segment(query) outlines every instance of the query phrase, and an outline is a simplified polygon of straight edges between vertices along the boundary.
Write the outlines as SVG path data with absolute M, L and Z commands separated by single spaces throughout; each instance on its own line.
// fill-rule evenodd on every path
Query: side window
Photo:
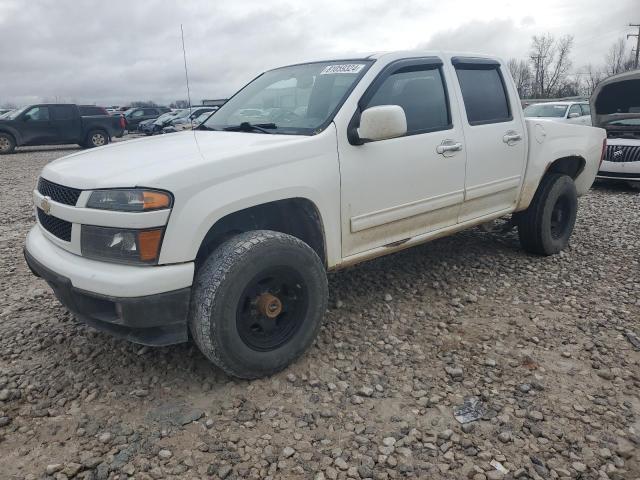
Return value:
M 504 122 L 512 120 L 506 89 L 498 65 L 466 65 L 456 66 L 456 71 L 461 89 L 469 124 L 476 125 Z
M 144 109 L 144 116 L 153 116 L 158 114 L 158 112 L 154 109 Z
M 30 109 L 25 115 L 25 119 L 28 117 L 30 121 L 49 121 L 49 108 L 44 106 L 38 106 Z
M 51 107 L 51 111 L 53 120 L 69 120 L 74 118 L 74 110 L 72 106 L 68 105 L 55 105 Z
M 590 115 L 590 108 L 589 104 L 581 104 L 582 114 L 583 115 Z
M 144 114 L 144 110 L 135 110 L 131 115 L 131 117 L 135 118 L 142 117 Z
M 363 108 L 385 105 L 397 105 L 403 108 L 407 121 L 407 134 L 409 135 L 448 129 L 451 125 L 448 101 L 444 84 L 440 69 L 431 65 L 419 65 L 401 68 L 386 78 Z
M 94 116 L 105 115 L 107 114 L 105 110 L 103 108 L 95 106 L 79 106 L 79 112 L 81 116 Z
M 580 105 L 576 104 L 575 104 L 570 107 L 567 117 L 569 118 L 573 114 L 578 114 L 578 116 L 581 116 L 582 115 L 582 111 Z

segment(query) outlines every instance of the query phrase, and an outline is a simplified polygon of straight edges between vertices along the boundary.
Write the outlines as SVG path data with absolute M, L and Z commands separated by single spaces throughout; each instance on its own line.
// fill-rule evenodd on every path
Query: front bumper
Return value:
M 640 181 L 640 161 L 628 162 L 612 162 L 605 159 L 602 163 L 596 177 L 602 179 L 632 181 Z
M 64 251 L 47 240 L 36 225 L 29 234 L 24 252 L 26 262 L 33 273 L 47 281 L 60 302 L 72 312 L 80 321 L 118 337 L 143 345 L 160 346 L 184 342 L 188 340 L 188 314 L 193 273 L 193 264 L 151 267 L 137 267 L 111 264 L 85 259 Z M 172 274 L 186 269 L 192 273 L 187 285 L 173 282 L 174 288 L 169 288 L 165 291 L 155 292 L 159 284 L 169 286 L 163 279 L 166 273 Z M 135 289 L 132 282 L 140 281 L 146 284 Z M 134 288 L 127 291 L 120 291 L 123 284 Z M 87 285 L 94 285 L 98 287 L 87 291 Z M 84 274 L 94 278 L 83 278 Z M 158 281 L 152 281 L 155 275 Z M 61 263 L 66 258 L 67 264 Z M 109 287 L 109 282 L 115 283 Z

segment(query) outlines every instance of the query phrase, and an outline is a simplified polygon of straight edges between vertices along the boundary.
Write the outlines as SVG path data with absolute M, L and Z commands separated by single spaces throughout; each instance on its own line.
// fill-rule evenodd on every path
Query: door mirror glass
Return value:
M 407 131 L 407 122 L 405 113 L 402 107 L 395 105 L 382 105 L 368 108 L 362 112 L 360 120 L 360 126 L 358 129 L 358 135 L 363 142 L 383 140 L 400 137 L 406 135 Z
M 580 113 L 574 112 L 573 113 L 569 113 L 568 118 L 576 118 L 580 116 Z

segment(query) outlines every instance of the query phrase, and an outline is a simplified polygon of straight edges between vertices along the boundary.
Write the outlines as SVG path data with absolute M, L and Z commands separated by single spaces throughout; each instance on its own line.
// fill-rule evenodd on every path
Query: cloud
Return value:
M 513 0 L 452 0 L 445 2 L 371 0 L 367 2 L 335 0 L 297 2 L 293 0 L 233 0 L 138 1 L 112 0 L 102 4 L 72 0 L 0 0 L 0 104 L 7 102 L 22 104 L 48 99 L 83 103 L 122 104 L 134 100 L 152 100 L 165 103 L 186 97 L 180 30 L 180 24 L 184 24 L 192 97 L 196 103 L 202 99 L 228 96 L 262 71 L 280 65 L 353 53 L 422 47 L 485 52 L 507 57 L 527 55 L 531 35 L 548 31 L 555 34 L 570 33 L 575 34 L 574 64 L 581 65 L 602 57 L 611 43 L 626 32 L 624 26 L 632 16 L 635 0 L 617 0 L 604 8 L 600 0 L 541 0 L 527 4 Z

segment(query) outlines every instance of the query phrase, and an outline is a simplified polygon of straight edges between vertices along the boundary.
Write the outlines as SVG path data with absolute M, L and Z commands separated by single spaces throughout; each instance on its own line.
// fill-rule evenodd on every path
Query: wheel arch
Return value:
M 0 133 L 10 135 L 13 139 L 16 146 L 20 146 L 22 144 L 21 141 L 21 136 L 20 138 L 19 132 L 12 130 L 14 129 L 4 128 L 0 127 Z
M 569 175 L 574 181 L 584 171 L 586 164 L 586 159 L 579 155 L 570 155 L 562 157 L 556 159 L 550 163 L 544 173 L 543 177 L 551 173 L 559 173 Z
M 292 197 L 258 204 L 230 213 L 217 220 L 208 230 L 199 246 L 196 258 L 196 269 L 200 266 L 205 258 L 218 246 L 233 235 L 250 230 L 272 230 L 291 235 L 301 240 L 310 246 L 317 254 L 326 268 L 328 262 L 325 231 L 320 211 L 313 201 L 303 197 Z

